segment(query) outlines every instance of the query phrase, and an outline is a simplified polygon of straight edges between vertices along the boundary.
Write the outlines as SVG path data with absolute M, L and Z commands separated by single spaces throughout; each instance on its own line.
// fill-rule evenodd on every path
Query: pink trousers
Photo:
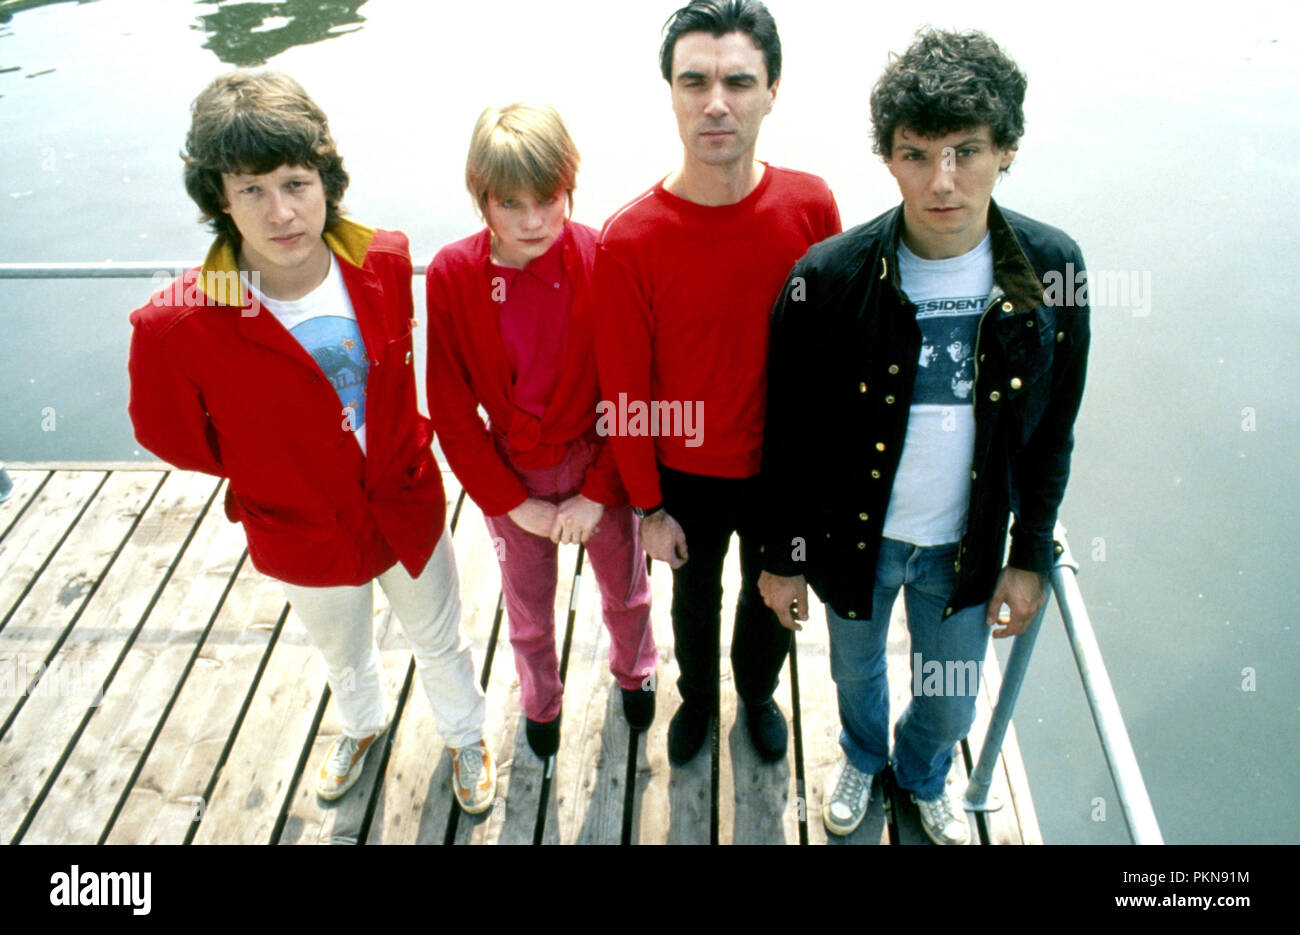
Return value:
M 521 686 L 521 702 L 526 717 L 537 722 L 549 722 L 560 714 L 563 690 L 557 657 L 554 607 L 557 584 L 557 545 L 548 539 L 530 534 L 505 515 L 485 517 L 499 558 L 510 638 Z M 600 589 L 604 622 L 610 634 L 610 669 L 621 688 L 640 689 L 644 680 L 656 670 L 657 654 L 650 623 L 650 592 L 637 521 L 629 506 L 606 507 L 595 532 L 585 544 L 588 560 Z M 586 438 L 574 441 L 560 464 L 545 468 L 521 468 L 502 453 L 523 482 L 530 496 L 558 504 L 579 492 L 586 471 L 599 448 Z

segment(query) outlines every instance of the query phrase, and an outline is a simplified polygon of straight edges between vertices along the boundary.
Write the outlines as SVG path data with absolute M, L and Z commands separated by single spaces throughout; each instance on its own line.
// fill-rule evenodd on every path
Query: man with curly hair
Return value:
M 1067 479 L 1089 343 L 1088 307 L 1082 291 L 1063 302 L 1043 282 L 1084 269 L 1079 247 L 1058 229 L 1001 208 L 990 197 L 997 180 L 1013 163 L 1023 131 L 1025 76 L 985 34 L 923 30 L 903 56 L 892 59 L 871 95 L 874 147 L 899 185 L 902 205 L 813 248 L 795 265 L 773 313 L 762 477 L 765 491 L 763 597 L 785 626 L 807 619 L 807 584 L 825 601 L 841 721 L 841 757 L 827 784 L 822 819 L 831 833 L 850 834 L 865 816 L 872 780 L 891 760 L 885 650 L 889 617 L 902 588 L 912 646 L 913 697 L 895 727 L 892 760 L 895 779 L 917 802 L 924 829 L 937 844 L 968 843 L 969 825 L 946 783 L 955 744 L 969 732 L 989 633 L 999 638 L 1022 633 L 1046 600 L 1046 577 L 1054 561 L 1053 529 Z M 1010 558 L 1003 561 L 1012 513 Z

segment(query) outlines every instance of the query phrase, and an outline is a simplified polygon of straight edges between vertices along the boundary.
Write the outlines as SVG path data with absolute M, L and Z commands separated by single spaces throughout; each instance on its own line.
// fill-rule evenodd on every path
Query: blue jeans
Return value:
M 843 619 L 827 606 L 832 676 L 836 684 L 842 729 L 840 743 L 848 759 L 858 770 L 876 775 L 889 763 L 889 689 L 887 679 L 886 646 L 890 615 L 900 586 L 903 590 L 911 643 L 912 699 L 895 726 L 894 771 L 898 783 L 921 799 L 935 799 L 943 790 L 952 761 L 954 745 L 965 736 L 973 722 L 980 675 L 989 636 L 985 604 L 965 608 L 945 619 L 943 614 L 956 583 L 957 543 L 924 548 L 883 538 L 876 573 L 871 621 Z

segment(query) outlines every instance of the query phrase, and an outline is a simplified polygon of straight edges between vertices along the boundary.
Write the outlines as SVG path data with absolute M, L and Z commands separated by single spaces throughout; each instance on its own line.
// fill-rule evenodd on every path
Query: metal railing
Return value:
M 0 263 L 0 279 L 61 279 L 84 278 L 139 278 L 150 279 L 161 273 L 174 276 L 199 265 L 199 261 L 106 261 L 99 263 Z M 426 264 L 413 265 L 413 276 L 424 276 L 426 269 Z
M 1055 596 L 1122 810 L 1135 844 L 1163 844 L 1163 838 L 1077 582 L 1078 565 L 1071 554 L 1063 526 L 1058 523 L 1054 533 L 1058 554 L 1051 574 L 1048 598 L 1024 633 L 1016 637 L 979 759 L 967 785 L 964 805 L 972 811 L 993 811 L 1003 804 L 989 794 L 993 774 L 1051 594 Z

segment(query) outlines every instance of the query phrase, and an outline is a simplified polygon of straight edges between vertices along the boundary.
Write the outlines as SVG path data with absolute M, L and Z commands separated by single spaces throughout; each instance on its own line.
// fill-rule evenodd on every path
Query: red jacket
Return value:
M 421 572 L 443 531 L 446 503 L 439 467 L 430 449 L 432 426 L 417 410 L 412 342 L 411 262 L 405 234 L 375 231 L 344 219 L 324 237 L 337 258 L 369 359 L 366 398 L 367 451 L 364 455 L 345 424 L 339 397 L 314 360 L 272 313 L 252 305 L 239 286 L 231 247 L 218 240 L 202 265 L 159 292 L 129 317 L 134 328 L 130 350 L 130 415 L 138 442 L 178 468 L 201 471 L 230 479 L 224 508 L 230 520 L 244 522 L 251 561 L 259 571 L 289 583 L 308 586 L 360 585 L 400 562 L 413 577 Z
M 427 380 L 430 413 L 447 460 L 470 496 L 489 517 L 506 513 L 523 503 L 529 493 L 496 447 L 499 442 L 519 464 L 533 467 L 558 462 L 566 445 L 594 431 L 599 399 L 589 287 L 597 235 L 591 227 L 567 221 L 560 252 L 574 294 L 565 360 L 552 398 L 540 420 L 515 405 L 511 373 L 489 279 L 490 235 L 487 229 L 444 247 L 433 259 L 426 276 L 429 326 Z M 628 502 L 608 445 L 604 446 L 585 476 L 581 492 L 590 499 L 609 506 Z M 476 409 L 482 404 L 492 426 L 486 427 Z

